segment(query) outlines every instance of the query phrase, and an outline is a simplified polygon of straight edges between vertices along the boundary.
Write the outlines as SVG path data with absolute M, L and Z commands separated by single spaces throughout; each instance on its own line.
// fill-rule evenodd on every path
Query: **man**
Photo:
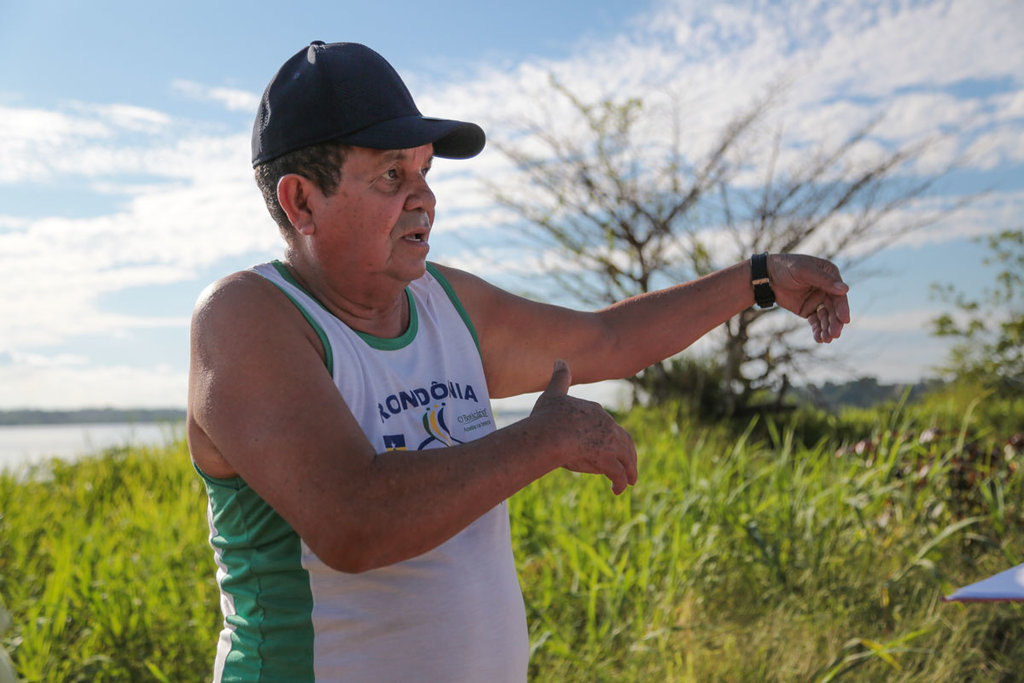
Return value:
M 515 297 L 467 273 L 426 261 L 436 202 L 426 178 L 434 157 L 469 158 L 482 150 L 485 135 L 475 124 L 422 117 L 400 78 L 383 58 L 363 45 L 314 43 L 285 62 L 264 93 L 253 132 L 253 161 L 258 182 L 287 242 L 284 259 L 231 275 L 204 291 L 194 313 L 188 425 L 189 450 L 209 492 L 211 539 L 218 565 L 224 620 L 215 667 L 215 680 L 524 681 L 529 647 L 522 599 L 514 569 L 505 499 L 557 467 L 607 476 L 616 495 L 637 481 L 636 455 L 631 439 L 598 405 L 567 396 L 570 384 L 625 377 L 675 353 L 756 301 L 778 304 L 808 319 L 817 342 L 834 340 L 850 319 L 845 286 L 833 264 L 809 257 L 765 254 L 701 279 L 594 312 L 573 311 Z M 496 431 L 488 399 L 543 390 L 529 418 Z

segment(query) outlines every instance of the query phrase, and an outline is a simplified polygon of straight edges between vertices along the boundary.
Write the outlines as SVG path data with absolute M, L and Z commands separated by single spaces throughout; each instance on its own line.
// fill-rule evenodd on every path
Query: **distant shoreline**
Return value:
M 790 395 L 802 402 L 809 402 L 827 410 L 834 411 L 847 406 L 866 408 L 888 401 L 914 400 L 922 395 L 943 385 L 942 380 L 926 379 L 911 383 L 882 384 L 874 377 L 862 377 L 857 379 L 837 384 L 829 381 L 820 386 L 793 387 Z M 90 424 L 182 422 L 186 416 L 185 408 L 89 408 L 73 410 L 23 409 L 9 410 L 0 410 L 0 427 L 15 426 Z M 532 405 L 505 408 L 499 403 L 495 403 L 492 408 L 495 414 L 506 418 L 505 422 L 521 419 L 530 413 Z
M 144 408 L 118 409 L 110 408 L 96 408 L 92 409 L 62 410 L 23 409 L 15 410 L 0 410 L 0 426 L 45 425 L 86 424 L 131 423 L 176 422 L 184 420 L 186 415 L 185 409 L 167 408 L 148 409 Z

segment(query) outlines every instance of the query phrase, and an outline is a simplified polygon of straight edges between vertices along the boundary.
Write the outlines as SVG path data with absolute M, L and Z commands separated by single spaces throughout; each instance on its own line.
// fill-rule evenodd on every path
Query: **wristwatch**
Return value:
M 775 295 L 770 285 L 767 264 L 768 252 L 752 255 L 750 260 L 751 264 L 751 283 L 753 287 L 755 301 L 758 307 L 762 309 L 772 308 L 776 301 Z

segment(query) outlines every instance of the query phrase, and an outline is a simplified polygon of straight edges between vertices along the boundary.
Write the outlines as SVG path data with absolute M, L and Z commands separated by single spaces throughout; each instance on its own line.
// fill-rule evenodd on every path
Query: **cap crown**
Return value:
M 252 136 L 252 161 L 254 166 L 300 148 L 332 140 L 369 147 L 391 149 L 414 147 L 446 138 L 434 152 L 439 156 L 466 157 L 475 155 L 483 146 L 483 132 L 474 124 L 423 117 L 414 102 L 411 94 L 394 68 L 378 53 L 359 43 L 326 43 L 315 41 L 285 62 L 268 85 L 260 102 Z

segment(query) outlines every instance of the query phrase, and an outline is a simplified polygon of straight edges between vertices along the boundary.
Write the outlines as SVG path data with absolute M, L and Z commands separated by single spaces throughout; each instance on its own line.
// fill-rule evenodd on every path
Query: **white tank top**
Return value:
M 346 574 L 326 567 L 287 524 L 240 479 L 216 480 L 200 472 L 208 486 L 210 525 L 225 618 L 215 666 L 215 680 L 360 681 L 526 681 L 529 644 L 524 608 L 511 549 L 507 503 L 501 503 L 444 544 L 415 558 L 361 574 Z M 257 265 L 254 270 L 274 283 L 297 305 L 321 338 L 334 383 L 377 451 L 439 448 L 476 439 L 495 430 L 475 330 L 449 284 L 434 267 L 407 288 L 411 319 L 405 335 L 387 340 L 355 332 L 327 311 L 292 279 L 281 263 Z

